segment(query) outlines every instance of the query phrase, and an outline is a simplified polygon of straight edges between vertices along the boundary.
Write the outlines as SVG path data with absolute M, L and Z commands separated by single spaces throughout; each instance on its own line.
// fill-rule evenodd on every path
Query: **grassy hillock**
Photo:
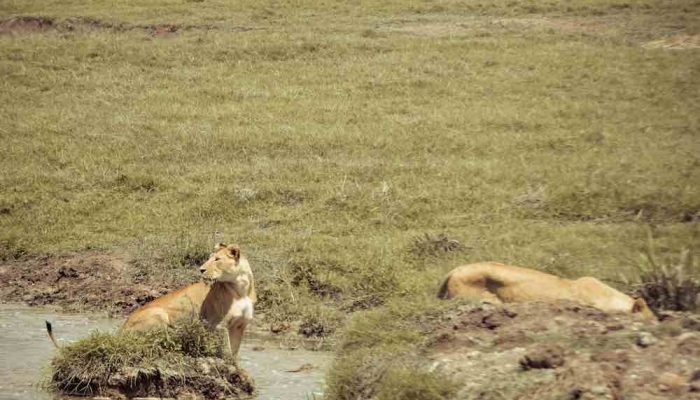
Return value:
M 74 395 L 104 395 L 121 397 L 175 397 L 191 394 L 198 398 L 214 399 L 238 397 L 246 397 L 254 393 L 253 380 L 228 357 L 223 346 L 222 335 L 210 331 L 198 321 L 180 323 L 173 329 L 154 330 L 146 332 L 125 332 L 109 333 L 93 332 L 90 336 L 60 348 L 51 363 L 50 388 L 63 394 Z

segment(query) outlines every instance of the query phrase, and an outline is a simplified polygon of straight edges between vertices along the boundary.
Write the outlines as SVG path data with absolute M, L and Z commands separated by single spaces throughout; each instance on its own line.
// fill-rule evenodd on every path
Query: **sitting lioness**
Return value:
M 439 289 L 438 298 L 445 299 L 457 297 L 486 301 L 496 304 L 512 302 L 569 300 L 595 307 L 606 312 L 621 312 L 638 314 L 645 319 L 657 319 L 642 298 L 635 299 L 614 289 L 595 278 L 587 277 L 571 280 L 534 270 L 492 262 L 484 262 L 461 266 L 454 269 L 449 273 Z
M 179 319 L 198 317 L 213 329 L 219 327 L 227 328 L 228 332 L 227 347 L 233 356 L 237 355 L 244 330 L 253 317 L 253 306 L 256 301 L 253 275 L 248 262 L 241 254 L 239 246 L 219 244 L 215 247 L 215 251 L 200 269 L 203 275 L 203 282 L 196 283 L 158 298 L 138 308 L 129 317 L 121 329 L 128 330 L 142 330 L 154 327 L 171 325 Z

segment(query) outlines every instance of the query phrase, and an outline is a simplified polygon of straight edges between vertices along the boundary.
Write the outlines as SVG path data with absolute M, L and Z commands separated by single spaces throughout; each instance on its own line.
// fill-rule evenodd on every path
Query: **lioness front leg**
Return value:
M 242 318 L 230 324 L 228 331 L 228 337 L 229 347 L 231 354 L 234 359 L 237 358 L 238 353 L 242 339 L 243 334 L 245 329 L 247 325 L 247 319 Z

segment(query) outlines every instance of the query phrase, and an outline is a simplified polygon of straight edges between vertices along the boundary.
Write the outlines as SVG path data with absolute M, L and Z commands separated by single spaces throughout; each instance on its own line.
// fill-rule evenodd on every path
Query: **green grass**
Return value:
M 651 224 L 661 260 L 697 246 L 700 203 L 699 50 L 644 49 L 647 41 L 700 32 L 700 5 L 695 1 L 616 0 L 560 1 L 381 1 L 333 2 L 299 1 L 134 1 L 126 2 L 5 1 L 0 6 L 0 17 L 39 15 L 56 19 L 57 29 L 0 35 L 0 247 L 1 259 L 85 249 L 120 249 L 135 255 L 139 274 L 192 278 L 186 272 L 218 241 L 239 242 L 251 260 L 260 291 L 259 309 L 271 319 L 302 320 L 312 333 L 336 331 L 346 314 L 418 294 L 432 296 L 446 271 L 462 263 L 492 259 L 571 276 L 594 275 L 616 285 L 620 275 L 634 274 Z M 95 18 L 122 27 L 66 29 L 73 17 Z M 181 24 L 175 36 L 153 37 L 147 24 Z
M 389 302 L 386 306 L 355 314 L 344 327 L 336 353 L 336 357 L 327 377 L 328 385 L 326 396 L 333 399 L 377 398 L 382 399 L 449 399 L 456 393 L 460 385 L 440 372 L 430 370 L 431 364 L 425 362 L 424 352 L 430 344 L 429 334 L 435 330 L 436 322 L 441 321 L 449 312 L 468 304 L 460 301 L 446 302 L 437 300 L 434 296 L 417 296 L 413 299 Z

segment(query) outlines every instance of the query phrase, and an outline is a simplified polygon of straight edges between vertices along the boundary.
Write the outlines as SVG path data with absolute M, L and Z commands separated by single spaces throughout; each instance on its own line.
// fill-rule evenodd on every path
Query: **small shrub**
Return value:
M 411 366 L 390 368 L 386 373 L 380 385 L 377 397 L 378 400 L 402 399 L 407 400 L 443 400 L 452 398 L 456 393 L 460 386 L 446 377 L 436 373 L 421 370 L 419 366 L 409 367 Z
M 28 255 L 30 245 L 29 241 L 16 237 L 10 237 L 8 238 L 0 239 L 0 261 L 7 261 L 19 259 Z
M 295 286 L 304 286 L 308 288 L 309 292 L 323 299 L 339 300 L 342 296 L 342 289 L 335 285 L 319 278 L 319 272 L 335 268 L 327 262 L 319 261 L 314 263 L 306 262 L 295 262 L 290 264 L 291 279 L 290 283 Z
M 144 192 L 149 193 L 157 191 L 161 185 L 153 178 L 148 176 L 130 175 L 120 174 L 115 179 L 112 184 L 113 187 L 121 189 L 125 191 L 140 192 Z
M 337 311 L 324 307 L 315 307 L 308 313 L 302 316 L 302 319 L 299 328 L 298 333 L 308 337 L 326 337 L 332 335 L 340 324 L 342 320 Z
M 395 399 L 418 400 L 443 400 L 453 398 L 459 386 L 453 382 L 447 377 L 435 372 L 427 371 L 415 353 L 408 349 L 402 347 L 388 346 L 382 346 L 378 348 L 363 348 L 344 355 L 335 361 L 328 375 L 328 390 L 325 396 L 330 399 L 344 400 L 369 399 L 386 400 Z
M 647 248 L 644 255 L 643 261 L 640 265 L 639 283 L 635 285 L 635 293 L 642 297 L 653 311 L 657 312 L 662 310 L 681 311 L 694 311 L 698 310 L 700 299 L 700 271 L 690 250 L 682 251 L 677 263 L 670 265 L 658 262 L 654 250 L 653 239 L 649 231 Z
M 652 310 L 656 312 L 661 310 L 682 311 L 697 311 L 700 298 L 700 280 L 693 276 L 693 270 L 698 270 L 689 251 L 684 251 L 681 255 L 679 262 L 675 265 L 658 264 L 650 254 L 647 255 L 647 264 L 640 273 L 640 283 L 636 285 L 636 293 L 644 299 Z
M 425 235 L 415 238 L 410 248 L 410 253 L 418 257 L 430 257 L 437 256 L 444 253 L 455 252 L 461 250 L 462 246 L 460 242 L 454 239 L 449 238 L 446 234 L 441 234 L 433 235 L 426 233 Z

